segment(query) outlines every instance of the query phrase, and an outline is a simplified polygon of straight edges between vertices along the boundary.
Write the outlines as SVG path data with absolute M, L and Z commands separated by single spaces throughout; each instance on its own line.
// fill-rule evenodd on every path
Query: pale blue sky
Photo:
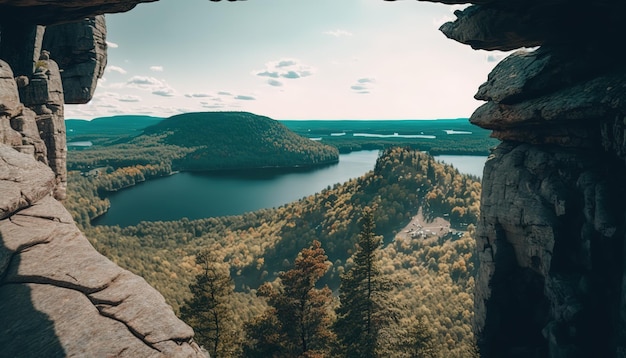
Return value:
M 447 39 L 437 29 L 443 22 L 454 18 L 452 11 L 458 7 L 409 0 L 392 2 L 377 0 L 249 0 L 242 2 L 211 2 L 207 0 L 162 0 L 155 3 L 141 4 L 128 13 L 107 15 L 109 54 L 107 69 L 91 104 L 66 107 L 66 118 L 90 118 L 119 114 L 146 114 L 165 117 L 184 112 L 227 110 L 247 111 L 277 119 L 426 119 L 467 117 L 481 104 L 472 97 L 502 54 L 477 51 Z

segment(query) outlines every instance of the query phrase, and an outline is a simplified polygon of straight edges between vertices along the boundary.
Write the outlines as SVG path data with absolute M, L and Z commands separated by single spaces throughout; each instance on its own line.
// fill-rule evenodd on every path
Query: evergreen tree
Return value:
M 285 357 L 285 349 L 283 348 L 284 336 L 281 331 L 282 326 L 277 317 L 277 311 L 273 308 L 268 308 L 264 314 L 245 323 L 244 330 L 246 335 L 246 339 L 243 344 L 243 356 L 247 358 L 272 358 Z
M 433 358 L 437 357 L 438 351 L 435 345 L 433 336 L 427 325 L 423 321 L 423 319 L 417 319 L 409 331 L 407 336 L 403 341 L 404 343 L 402 348 L 406 352 L 410 358 Z
M 365 207 L 362 214 L 361 225 L 356 251 L 353 257 L 354 265 L 341 277 L 340 294 L 340 305 L 336 310 L 337 318 L 333 328 L 340 344 L 340 354 L 350 358 L 361 358 L 376 357 L 378 333 L 387 323 L 384 315 L 388 298 L 386 294 L 390 289 L 389 284 L 383 280 L 379 266 L 379 249 L 382 244 L 382 237 L 375 234 L 375 226 L 373 212 L 369 207 Z
M 206 348 L 212 358 L 229 357 L 233 356 L 236 349 L 236 341 L 234 329 L 232 325 L 232 312 L 228 304 L 229 297 L 233 294 L 233 283 L 227 271 L 218 267 L 210 251 L 205 250 L 196 255 L 196 264 L 202 266 L 202 272 L 196 276 L 196 281 L 189 286 L 193 296 L 190 300 L 186 300 L 181 310 L 181 317 L 194 328 L 196 341 Z
M 330 330 L 330 304 L 332 300 L 332 294 L 328 286 L 317 290 L 316 283 L 327 271 L 329 267 L 326 254 L 319 241 L 314 240 L 311 246 L 302 250 L 295 260 L 293 269 L 280 273 L 280 285 L 278 289 L 273 288 L 270 284 L 265 284 L 260 287 L 257 294 L 268 298 L 268 303 L 271 307 L 264 316 L 249 326 L 248 334 L 253 338 L 256 349 L 247 348 L 251 356 L 257 356 L 262 351 L 268 356 L 283 357 L 323 357 L 328 354 L 330 343 L 334 338 Z M 270 320 L 275 320 L 275 325 L 266 324 Z

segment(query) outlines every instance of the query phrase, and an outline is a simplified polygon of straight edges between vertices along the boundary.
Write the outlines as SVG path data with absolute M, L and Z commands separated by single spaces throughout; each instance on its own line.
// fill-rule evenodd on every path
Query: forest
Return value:
M 73 150 L 67 169 L 85 171 L 101 167 L 110 166 L 115 169 L 128 166 L 150 164 L 154 165 L 169 166 L 175 171 L 200 171 L 273 167 L 305 167 L 338 162 L 338 152 L 336 148 L 304 138 L 294 133 L 278 122 L 269 118 L 244 112 L 205 112 L 182 114 L 158 121 L 149 118 L 154 124 L 143 128 L 142 132 L 137 132 L 138 127 L 126 127 L 126 136 L 116 132 L 110 134 L 115 141 L 105 141 L 102 136 L 96 135 L 92 138 L 99 144 L 80 150 Z M 87 128 L 76 128 L 76 123 L 70 122 L 74 125 L 73 132 L 84 132 L 81 136 L 73 137 L 73 140 L 90 140 L 94 134 L 87 135 Z M 112 121 L 103 119 L 104 123 Z
M 428 152 L 433 155 L 488 155 L 490 148 L 497 144 L 497 140 L 490 137 L 490 132 L 470 124 L 466 118 L 457 119 L 419 120 L 282 120 L 276 121 L 300 136 L 311 139 L 337 148 L 341 154 L 361 150 L 380 150 L 396 146 L 408 147 Z M 149 127 L 157 124 L 167 119 L 147 116 L 116 116 L 97 118 L 91 121 L 77 120 L 66 120 L 68 142 L 89 141 L 94 145 L 90 148 L 77 150 L 91 151 L 105 147 L 124 149 L 120 144 L 132 142 L 137 150 L 144 141 L 133 139 L 140 136 Z M 205 112 L 182 116 L 192 122 L 206 118 L 211 118 L 219 124 L 219 119 L 228 120 L 232 116 L 255 118 L 252 114 L 240 112 Z M 191 135 L 202 145 L 215 139 L 211 136 L 203 136 L 207 128 L 196 128 L 200 130 Z M 180 130 L 187 126 L 173 120 L 168 124 L 154 127 L 164 129 L 173 125 Z M 107 154 L 108 149 L 103 152 L 92 152 L 92 160 L 96 155 L 112 158 L 120 158 L 114 153 Z M 244 124 L 241 128 L 232 124 L 221 124 L 222 130 L 233 129 L 248 130 Z M 146 139 L 145 143 L 160 154 L 159 149 L 153 146 L 153 141 Z M 182 147 L 189 147 L 189 142 L 179 135 Z M 81 153 L 74 160 L 75 164 L 80 162 L 79 157 L 86 154 Z M 154 135 L 159 136 L 155 130 L 148 130 Z M 358 136 L 364 133 L 374 136 Z M 195 127 L 190 123 L 189 128 Z M 393 136 L 396 132 L 400 136 Z
M 329 315 L 326 328 L 333 326 L 340 311 L 343 281 L 355 264 L 364 213 L 371 212 L 372 236 L 380 237 L 380 245 L 374 253 L 382 282 L 386 282 L 384 306 L 394 309 L 394 321 L 376 333 L 387 338 L 376 349 L 376 356 L 409 357 L 412 349 L 395 344 L 417 334 L 427 338 L 431 357 L 466 357 L 474 349 L 470 325 L 473 303 L 474 240 L 470 237 L 479 214 L 480 187 L 477 178 L 460 174 L 454 167 L 439 163 L 427 154 L 408 148 L 395 147 L 382 151 L 374 170 L 359 178 L 327 188 L 319 193 L 280 207 L 236 216 L 165 222 L 143 222 L 136 226 L 122 228 L 115 226 L 92 226 L 89 220 L 105 211 L 108 204 L 101 191 L 115 190 L 170 168 L 146 164 L 104 170 L 92 175 L 70 172 L 66 205 L 95 247 L 118 264 L 142 276 L 162 293 L 173 308 L 193 324 L 193 302 L 199 298 L 194 288 L 206 283 L 206 273 L 216 271 L 226 276 L 230 290 L 226 304 L 219 307 L 230 314 L 232 342 L 224 356 L 262 356 L 264 335 L 257 336 L 278 315 L 268 316 L 268 312 L 278 312 L 287 273 L 300 263 L 303 250 L 323 250 L 325 271 L 316 278 L 315 291 L 327 287 L 332 294 L 323 309 Z M 425 223 L 447 218 L 446 235 L 408 236 L 406 227 L 419 212 Z M 338 356 L 345 344 L 331 328 L 328 345 L 308 353 L 311 357 Z M 276 347 L 277 357 L 303 356 L 302 345 L 297 355 L 292 347 Z M 214 330 L 208 329 L 207 348 L 216 340 L 209 339 Z M 258 346 L 244 347 L 243 341 L 258 342 Z M 244 338 L 255 332 L 255 341 Z M 283 332 L 266 332 L 270 336 Z
M 467 119 L 454 119 L 422 120 L 281 120 L 283 124 L 299 135 L 316 140 L 335 147 L 342 153 L 347 153 L 353 151 L 383 149 L 396 146 L 408 147 L 428 152 L 432 155 L 488 155 L 490 148 L 495 146 L 499 141 L 490 137 L 490 131 L 471 125 Z

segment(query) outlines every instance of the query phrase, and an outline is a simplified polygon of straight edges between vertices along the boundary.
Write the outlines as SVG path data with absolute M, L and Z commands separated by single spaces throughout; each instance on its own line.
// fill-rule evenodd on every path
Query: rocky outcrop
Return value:
M 98 253 L 76 227 L 71 216 L 51 194 L 55 186 L 55 175 L 45 164 L 35 161 L 30 155 L 17 152 L 9 146 L 0 144 L 0 288 L 0 345 L 4 356 L 50 357 L 56 356 L 131 357 L 201 357 L 200 349 L 192 342 L 193 330 L 176 317 L 161 295 L 141 278 L 120 268 Z
M 86 18 L 109 13 L 125 12 L 132 9 L 139 3 L 155 2 L 159 0 L 0 0 L 0 22 L 5 26 L 11 27 L 16 23 L 47 25 L 77 21 L 80 21 Z
M 540 46 L 515 52 L 496 66 L 475 97 L 488 102 L 475 111 L 470 120 L 476 125 L 493 130 L 493 136 L 503 141 L 489 157 L 484 171 L 481 216 L 476 237 L 480 264 L 475 293 L 475 326 L 482 357 L 626 357 L 626 208 L 626 190 L 623 184 L 626 179 L 626 63 L 610 49 L 626 35 L 621 22 L 626 5 L 623 1 L 509 0 L 451 1 L 442 3 L 474 3 L 469 8 L 456 12 L 457 20 L 440 27 L 446 36 L 477 49 L 504 50 Z
M 54 25 L 46 27 L 42 47 L 54 55 L 54 59 L 63 70 L 61 74 L 63 86 L 64 100 L 65 104 L 83 104 L 88 102 L 92 97 L 96 88 L 97 80 L 103 76 L 106 63 L 106 28 L 104 16 L 98 16 L 73 23 Z
M 76 227 L 71 217 L 59 201 L 65 198 L 66 177 L 66 142 L 63 107 L 65 103 L 84 103 L 90 100 L 106 63 L 106 28 L 101 13 L 128 10 L 141 1 L 36 1 L 0 0 L 0 317 L 0 344 L 2 356 L 47 357 L 72 356 L 107 357 L 198 357 L 205 356 L 193 341 L 193 330 L 177 318 L 162 296 L 141 278 L 119 267 L 98 253 Z

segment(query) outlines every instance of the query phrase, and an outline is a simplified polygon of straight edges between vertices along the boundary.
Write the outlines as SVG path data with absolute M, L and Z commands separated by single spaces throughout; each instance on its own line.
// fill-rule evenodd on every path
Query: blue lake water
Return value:
M 152 179 L 146 182 L 110 195 L 111 208 L 106 214 L 94 220 L 93 225 L 116 225 L 125 226 L 134 225 L 142 221 L 158 221 L 177 220 L 185 217 L 189 219 L 235 215 L 266 208 L 277 207 L 318 192 L 329 186 L 358 177 L 373 169 L 378 155 L 378 151 L 360 151 L 340 155 L 340 163 L 320 168 L 296 171 L 290 170 L 256 170 L 222 173 L 203 173 L 185 172 L 162 178 Z M 435 159 L 463 168 L 461 172 L 481 176 L 486 157 L 476 156 L 436 156 Z
M 436 160 L 444 163 L 453 165 L 456 168 L 462 173 L 469 174 L 482 178 L 483 170 L 487 157 L 485 156 L 447 155 L 439 155 L 434 157 Z

